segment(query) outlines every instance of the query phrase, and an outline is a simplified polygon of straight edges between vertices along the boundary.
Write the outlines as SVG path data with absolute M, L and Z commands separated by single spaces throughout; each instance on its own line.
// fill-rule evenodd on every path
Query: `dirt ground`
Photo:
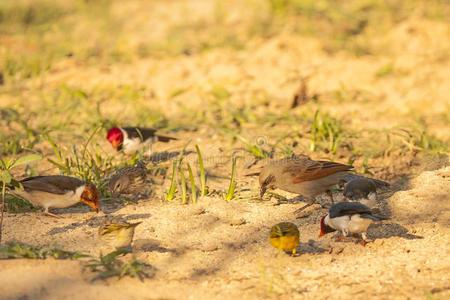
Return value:
M 445 154 L 428 154 L 411 147 L 410 151 L 400 151 L 371 159 L 368 164 L 374 177 L 389 181 L 392 186 L 380 192 L 379 211 L 392 219 L 371 226 L 367 234 L 373 241 L 364 247 L 349 239 L 337 243 L 331 234 L 319 239 L 319 223 L 326 210 L 315 204 L 299 217 L 294 212 L 305 204 L 295 195 L 276 191 L 290 200 L 283 202 L 271 197 L 262 202 L 253 198 L 259 193 L 257 176 L 245 176 L 248 160 L 238 159 L 237 178 L 240 198 L 227 202 L 218 194 L 201 197 L 197 204 L 182 205 L 179 201 L 161 201 L 170 183 L 170 177 L 154 176 L 151 197 L 125 203 L 115 199 L 101 199 L 99 214 L 82 205 L 54 210 L 65 218 L 57 219 L 35 212 L 5 213 L 3 243 L 18 241 L 34 245 L 50 245 L 95 256 L 112 251 L 97 238 L 98 225 L 107 215 L 120 216 L 130 221 L 142 221 L 135 233 L 132 257 L 152 265 L 151 277 L 141 282 L 134 278 L 91 281 L 94 275 L 78 260 L 0 260 L 0 299 L 321 299 L 450 299 L 450 158 Z M 147 103 L 149 109 L 163 110 L 169 120 L 182 119 L 188 109 L 195 111 L 208 103 L 203 94 L 219 84 L 227 87 L 231 94 L 230 104 L 258 103 L 261 90 L 271 96 L 271 103 L 255 107 L 255 112 L 284 111 L 293 115 L 311 114 L 319 107 L 364 134 L 373 130 L 389 129 L 418 120 L 427 124 L 428 133 L 449 142 L 450 64 L 448 56 L 450 41 L 450 25 L 411 15 L 373 43 L 382 54 L 374 56 L 355 56 L 346 52 L 326 53 L 318 39 L 298 35 L 286 29 L 270 37 L 251 40 L 245 49 L 217 48 L 204 53 L 163 58 L 147 58 L 106 66 L 80 65 L 68 58 L 55 65 L 43 76 L 23 81 L 21 93 L 0 93 L 0 107 L 14 107 L 15 103 L 29 101 L 26 107 L 32 111 L 44 103 L 37 91 L 49 91 L 63 84 L 91 90 L 123 85 L 143 86 L 157 95 Z M 230 154 L 239 147 L 204 123 L 195 131 L 178 131 L 174 133 L 181 140 L 155 146 L 155 152 L 180 151 L 189 139 L 194 141 L 186 150 L 194 150 L 194 143 L 200 145 L 205 162 L 210 190 L 224 191 L 228 186 L 231 167 Z M 172 24 L 189 9 L 200 7 L 198 13 L 185 18 L 207 18 L 214 9 L 207 1 L 167 1 L 156 1 L 146 7 L 149 20 L 159 19 Z M 269 244 L 268 236 L 271 226 L 283 220 L 299 225 L 300 241 L 296 256 L 280 253 Z M 132 126 L 127 113 L 135 110 L 133 104 L 107 99 L 100 104 L 101 113 Z M 250 136 L 269 143 L 286 132 L 287 124 L 267 126 L 243 124 Z M 321 95 L 316 102 L 312 101 L 295 110 L 289 111 L 289 105 L 298 86 L 298 76 L 308 76 L 308 93 Z M 138 16 L 126 23 L 127 28 L 139 32 L 144 16 L 134 0 L 128 5 L 115 4 L 113 12 Z M 402 71 L 400 75 L 378 79 L 373 74 L 391 61 Z M 351 94 L 356 90 L 371 96 L 340 100 L 331 96 L 339 88 Z M 58 170 L 43 160 L 39 168 L 44 174 L 58 174 Z M 230 8 L 230 22 L 246 16 L 238 7 Z M 36 145 L 48 157 L 55 157 L 47 142 Z M 331 159 L 346 163 L 350 155 L 343 150 Z M 309 144 L 300 139 L 294 152 L 306 152 Z M 146 26 L 154 28 L 152 38 L 165 30 L 150 22 Z M 99 136 L 96 141 L 102 148 L 112 151 L 111 146 Z M 170 97 L 175 88 L 189 88 L 180 96 Z M 306 153 L 314 158 L 329 158 L 325 152 Z M 361 172 L 364 156 L 355 161 L 356 170 Z M 70 146 L 70 135 L 61 134 L 60 140 Z M 194 165 L 197 156 L 192 152 L 185 157 Z M 88 121 L 91 109 L 79 116 Z M 324 194 L 319 203 L 329 204 L 329 199 Z M 17 169 L 14 174 L 21 179 L 23 169 Z M 289 129 L 307 131 L 294 124 Z M 342 197 L 338 190 L 334 197 Z

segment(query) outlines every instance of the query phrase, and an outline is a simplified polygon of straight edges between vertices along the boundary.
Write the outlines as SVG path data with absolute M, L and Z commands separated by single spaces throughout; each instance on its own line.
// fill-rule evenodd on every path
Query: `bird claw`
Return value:
M 367 241 L 363 239 L 360 243 L 362 246 L 366 246 L 366 245 L 368 242 Z

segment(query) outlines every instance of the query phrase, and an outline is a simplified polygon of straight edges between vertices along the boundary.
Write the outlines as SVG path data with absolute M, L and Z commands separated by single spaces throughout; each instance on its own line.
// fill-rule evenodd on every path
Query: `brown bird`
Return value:
M 25 199 L 34 205 L 44 208 L 45 214 L 55 217 L 61 217 L 51 212 L 50 213 L 49 208 L 64 208 L 74 205 L 79 202 L 82 202 L 88 205 L 98 212 L 98 202 L 100 195 L 95 186 L 91 183 L 83 181 L 77 178 L 59 175 L 53 176 L 38 176 L 26 178 L 20 181 L 23 187 L 23 190 L 19 190 L 12 187 L 10 192 Z
M 272 161 L 263 168 L 259 176 L 259 181 L 261 189 L 261 198 L 268 188 L 278 188 L 288 192 L 300 194 L 311 201 L 318 195 L 328 190 L 333 186 L 345 180 L 353 166 L 338 163 L 329 161 L 315 161 L 306 156 L 300 156 L 296 157 Z
M 122 194 L 131 194 L 142 191 L 144 189 L 147 176 L 145 163 L 141 162 L 138 162 L 137 166 L 128 166 L 120 169 L 110 178 L 108 187 L 114 196 Z

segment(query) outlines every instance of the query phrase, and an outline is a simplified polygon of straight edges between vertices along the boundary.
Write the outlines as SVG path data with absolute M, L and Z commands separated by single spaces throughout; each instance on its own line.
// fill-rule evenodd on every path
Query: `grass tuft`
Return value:
M 101 253 L 99 259 L 92 259 L 85 267 L 90 269 L 93 272 L 99 273 L 91 280 L 94 281 L 101 279 L 104 280 L 108 278 L 114 277 L 118 277 L 120 279 L 125 276 L 128 276 L 134 278 L 138 277 L 141 282 L 144 278 L 148 278 L 151 276 L 144 270 L 152 267 L 148 264 L 138 261 L 134 259 L 127 263 L 125 263 L 117 258 L 118 256 L 127 254 L 129 252 L 125 250 L 118 250 L 110 253 L 104 256 Z
M 67 251 L 56 248 L 49 248 L 41 246 L 33 246 L 22 243 L 16 242 L 12 242 L 8 244 L 0 247 L 0 259 L 28 258 L 29 259 L 45 259 L 48 257 L 52 257 L 56 259 L 77 259 L 81 258 L 90 257 L 88 255 L 76 252 Z

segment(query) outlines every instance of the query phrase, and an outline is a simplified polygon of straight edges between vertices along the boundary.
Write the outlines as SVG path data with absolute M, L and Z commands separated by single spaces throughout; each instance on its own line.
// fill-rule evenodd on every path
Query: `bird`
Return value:
M 269 237 L 270 242 L 273 247 L 280 250 L 291 250 L 293 255 L 296 253 L 296 249 L 299 243 L 299 232 L 298 227 L 294 224 L 290 222 L 282 222 L 272 226 Z
M 330 161 L 316 161 L 311 159 L 305 155 L 300 155 L 285 159 L 270 161 L 266 166 L 264 166 L 259 174 L 260 196 L 262 197 L 268 188 L 278 188 L 285 191 L 302 195 L 309 201 L 313 201 L 315 197 L 324 192 L 330 191 L 331 187 L 342 182 L 347 182 L 355 178 L 363 177 L 350 172 L 353 166 Z M 373 180 L 376 182 L 388 184 L 382 181 Z
M 108 186 L 113 196 L 124 194 L 131 194 L 142 191 L 145 186 L 146 178 L 147 178 L 146 165 L 141 161 L 135 166 L 130 166 L 124 167 L 118 170 L 109 180 Z
M 49 211 L 50 208 L 64 208 L 74 205 L 79 202 L 82 202 L 88 205 L 98 213 L 98 201 L 100 197 L 100 194 L 94 184 L 72 177 L 60 175 L 54 175 L 52 176 L 36 176 L 23 179 L 20 182 L 23 187 L 22 191 L 11 186 L 10 188 L 12 193 L 25 199 L 34 205 L 44 208 L 44 213 L 50 216 L 59 218 L 61 217 Z
M 143 222 L 129 223 L 123 220 L 117 219 L 107 219 L 101 223 L 98 230 L 98 234 L 100 238 L 105 242 L 117 249 L 121 249 L 130 247 L 132 242 L 136 226 L 137 226 Z
M 268 188 L 278 188 L 285 191 L 293 193 L 300 194 L 309 200 L 313 200 L 318 195 L 328 190 L 334 185 L 338 184 L 342 180 L 348 175 L 353 166 L 343 164 L 329 161 L 315 161 L 304 155 L 269 162 L 261 171 L 259 175 L 260 192 L 261 198 Z
M 112 144 L 113 148 L 119 151 L 123 149 L 123 152 L 128 155 L 134 155 L 138 150 L 143 150 L 146 156 L 150 156 L 152 153 L 152 144 L 157 141 L 166 142 L 173 140 L 177 140 L 177 138 L 157 134 L 157 130 L 156 129 L 140 127 L 113 127 L 108 130 L 106 139 Z
M 364 247 L 367 243 L 367 237 L 366 232 L 371 223 L 375 221 L 387 220 L 389 217 L 374 214 L 370 208 L 365 205 L 358 202 L 340 202 L 331 206 L 328 214 L 321 218 L 319 238 L 328 233 L 336 231 L 340 231 L 341 235 L 337 238 L 337 242 L 350 233 L 357 235 L 362 234 L 362 239 L 361 243 Z
M 370 207 L 374 207 L 377 202 L 377 186 L 374 181 L 368 178 L 362 178 L 357 178 L 350 181 L 345 184 L 343 195 L 344 195 L 343 201 L 356 201 Z

